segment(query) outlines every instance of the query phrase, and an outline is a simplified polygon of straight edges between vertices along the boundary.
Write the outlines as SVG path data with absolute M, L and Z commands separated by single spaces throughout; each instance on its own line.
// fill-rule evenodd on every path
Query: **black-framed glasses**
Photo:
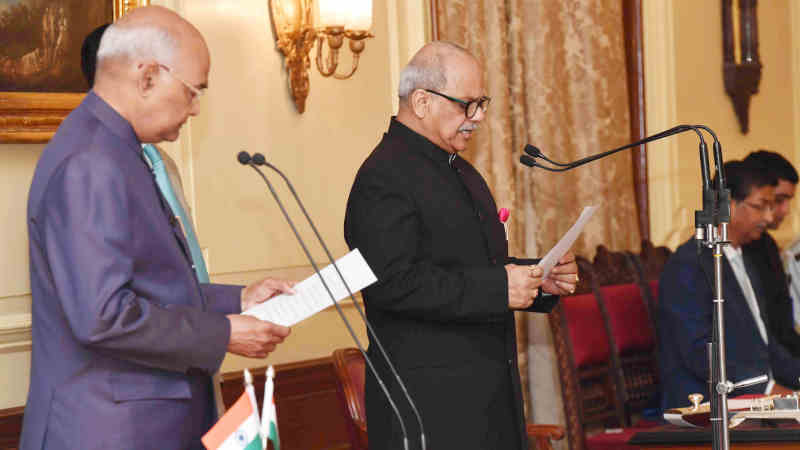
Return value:
M 751 203 L 747 201 L 743 201 L 741 202 L 750 207 L 756 211 L 763 214 L 768 211 L 771 212 L 775 211 L 776 206 L 773 202 L 766 202 L 761 204 L 757 204 Z
M 457 103 L 463 107 L 467 118 L 471 119 L 477 114 L 478 108 L 485 113 L 488 108 L 491 98 L 487 96 L 483 96 L 475 100 L 467 101 L 452 97 L 434 90 L 428 89 L 424 89 L 425 91 L 442 97 L 453 102 Z

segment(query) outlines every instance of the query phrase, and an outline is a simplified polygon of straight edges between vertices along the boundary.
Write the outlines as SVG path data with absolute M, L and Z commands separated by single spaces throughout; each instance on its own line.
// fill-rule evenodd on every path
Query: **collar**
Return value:
M 742 246 L 736 248 L 731 245 L 727 245 L 723 247 L 723 252 L 730 262 L 731 261 L 741 259 L 743 256 Z
M 101 122 L 124 143 L 126 147 L 134 151 L 141 156 L 142 152 L 140 142 L 131 124 L 123 117 L 110 105 L 92 90 L 90 90 L 82 102 L 94 116 Z
M 389 128 L 386 134 L 389 137 L 399 139 L 406 143 L 406 147 L 418 152 L 438 163 L 452 165 L 452 160 L 459 157 L 455 154 L 451 154 L 397 120 L 396 117 L 392 117 Z

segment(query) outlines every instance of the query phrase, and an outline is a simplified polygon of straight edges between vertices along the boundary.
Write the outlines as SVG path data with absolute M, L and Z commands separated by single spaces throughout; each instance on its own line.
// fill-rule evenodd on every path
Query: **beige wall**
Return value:
M 724 92 L 722 75 L 721 12 L 720 0 L 699 1 L 689 0 L 643 1 L 644 20 L 647 127 L 650 134 L 681 124 L 705 124 L 716 132 L 722 144 L 725 159 L 740 159 L 752 150 L 765 148 L 780 152 L 794 164 L 800 163 L 800 149 L 797 144 L 798 108 L 798 32 L 798 3 L 791 0 L 776 0 L 758 3 L 759 46 L 763 70 L 759 93 L 752 97 L 750 109 L 750 132 L 745 135 L 740 132 L 730 99 Z M 666 244 L 673 248 L 689 238 L 694 226 L 694 210 L 700 208 L 700 175 L 697 138 L 687 134 L 648 145 L 648 156 L 652 239 L 657 244 Z M 800 231 L 800 221 L 796 212 L 788 218 L 775 235 L 780 244 L 788 244 Z
M 198 26 L 208 41 L 212 60 L 209 89 L 201 104 L 201 114 L 187 124 L 178 143 L 163 145 L 178 163 L 214 282 L 245 283 L 266 275 L 300 279 L 310 274 L 311 268 L 263 183 L 253 171 L 238 164 L 234 158 L 239 150 L 262 153 L 289 177 L 336 258 L 347 251 L 341 232 L 346 198 L 356 169 L 380 138 L 395 107 L 397 71 L 426 39 L 426 2 L 422 0 L 374 0 L 373 39 L 368 40 L 357 72 L 350 80 L 325 79 L 312 67 L 311 89 L 303 116 L 298 114 L 290 98 L 282 56 L 276 50 L 265 0 L 163 0 L 152 2 L 174 8 Z M 25 215 L 26 198 L 35 163 L 44 145 L 0 144 L 0 204 L 6 212 L 0 221 L 0 234 L 4 235 L 0 262 L 0 409 L 23 405 L 27 394 L 30 349 L 30 296 Z M 353 345 L 335 310 L 329 309 L 294 327 L 288 340 L 264 361 L 229 356 L 222 371 L 329 356 L 333 349 Z M 318 245 L 309 245 L 316 260 L 321 263 L 325 256 Z M 351 321 L 358 321 L 354 307 L 343 308 Z M 314 239 L 307 226 L 299 227 L 305 239 Z M 280 186 L 279 193 L 290 204 L 287 190 Z M 299 221 L 299 209 L 290 205 L 289 210 Z M 362 325 L 355 326 L 360 339 L 365 339 Z M 348 66 L 351 58 L 345 55 L 341 64 Z

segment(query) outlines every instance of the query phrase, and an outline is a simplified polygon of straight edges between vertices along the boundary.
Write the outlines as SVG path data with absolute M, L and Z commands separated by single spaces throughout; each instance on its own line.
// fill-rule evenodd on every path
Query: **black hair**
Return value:
M 762 149 L 749 154 L 744 160 L 746 162 L 751 162 L 759 165 L 769 172 L 779 180 L 785 180 L 793 184 L 798 184 L 798 173 L 790 162 L 778 153 Z
M 752 190 L 765 186 L 777 186 L 777 178 L 764 169 L 762 165 L 749 161 L 745 160 L 743 161 L 729 161 L 724 164 L 723 169 L 725 174 L 726 186 L 730 191 L 731 200 L 742 201 L 750 194 Z M 718 184 L 718 177 L 715 175 L 714 184 Z
M 94 84 L 94 79 L 96 70 L 97 56 L 102 36 L 106 29 L 111 23 L 106 23 L 96 28 L 85 37 L 81 49 L 81 68 L 88 84 L 91 89 Z

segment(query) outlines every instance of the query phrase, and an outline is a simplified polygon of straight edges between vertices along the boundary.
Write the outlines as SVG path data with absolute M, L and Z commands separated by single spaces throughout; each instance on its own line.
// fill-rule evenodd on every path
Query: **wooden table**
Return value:
M 736 450 L 793 449 L 800 450 L 800 424 L 767 425 L 759 421 L 752 421 L 752 423 L 741 424 L 730 432 L 731 448 Z M 658 449 L 685 450 L 710 449 L 712 441 L 710 428 L 699 429 L 678 427 L 674 425 L 665 425 L 643 431 L 635 434 L 628 443 L 631 446 L 637 446 L 642 449 Z

